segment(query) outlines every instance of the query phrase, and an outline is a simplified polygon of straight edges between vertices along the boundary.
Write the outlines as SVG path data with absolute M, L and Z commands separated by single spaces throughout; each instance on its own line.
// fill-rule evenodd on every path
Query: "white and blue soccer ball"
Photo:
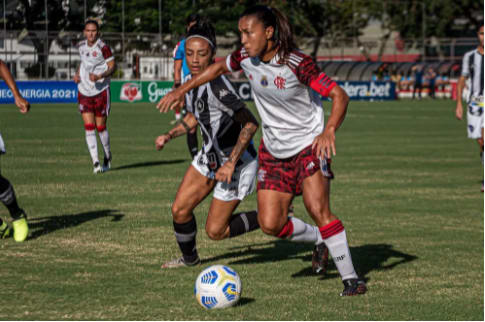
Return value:
M 240 298 L 242 290 L 242 286 L 240 278 L 236 271 L 227 266 L 221 265 L 213 265 L 203 270 L 196 279 L 194 292 L 197 300 L 200 305 L 207 309 L 212 309 L 229 307 L 235 305 Z

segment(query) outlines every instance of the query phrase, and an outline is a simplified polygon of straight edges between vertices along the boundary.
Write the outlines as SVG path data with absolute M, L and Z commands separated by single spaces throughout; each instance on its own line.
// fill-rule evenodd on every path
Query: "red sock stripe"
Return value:
M 98 127 L 97 125 L 97 130 L 98 132 L 102 132 L 105 131 L 106 127 L 105 125 L 99 125 Z
M 341 221 L 337 219 L 322 227 L 319 227 L 319 230 L 323 239 L 326 239 L 335 235 L 343 231 L 344 227 Z
M 283 228 L 277 236 L 277 237 L 282 238 L 286 238 L 292 235 L 294 230 L 294 227 L 292 222 L 289 218 L 287 222 L 283 227 Z
M 86 123 L 88 124 L 84 124 L 85 130 L 90 131 L 95 130 L 95 125 L 90 123 Z

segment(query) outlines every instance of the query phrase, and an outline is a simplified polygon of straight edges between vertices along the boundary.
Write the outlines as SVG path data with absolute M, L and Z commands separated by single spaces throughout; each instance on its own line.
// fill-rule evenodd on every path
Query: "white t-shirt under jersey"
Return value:
M 110 86 L 110 77 L 103 78 L 93 83 L 89 78 L 89 73 L 93 73 L 97 75 L 101 74 L 107 70 L 108 68 L 107 62 L 115 59 L 109 46 L 104 43 L 101 39 L 98 39 L 93 46 L 88 46 L 87 40 L 81 41 L 78 45 L 79 52 L 81 60 L 80 71 L 80 75 L 81 81 L 78 85 L 78 89 L 80 93 L 86 96 L 95 96 Z
M 295 155 L 312 143 L 315 137 L 323 132 L 324 126 L 324 115 L 320 95 L 327 96 L 335 85 L 337 84 L 317 68 L 311 57 L 295 50 L 289 55 L 288 62 L 284 64 L 278 63 L 279 58 L 277 54 L 270 62 L 265 63 L 256 57 L 250 58 L 243 47 L 226 57 L 227 68 L 232 71 L 243 70 L 249 80 L 256 106 L 262 120 L 263 136 L 265 146 L 272 155 L 277 158 L 287 158 Z

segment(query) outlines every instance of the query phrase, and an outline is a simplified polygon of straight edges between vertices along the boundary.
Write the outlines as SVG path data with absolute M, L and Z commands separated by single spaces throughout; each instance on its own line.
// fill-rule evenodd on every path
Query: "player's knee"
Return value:
M 98 133 L 102 132 L 106 130 L 106 125 L 96 125 L 96 130 L 97 128 Z
M 95 130 L 96 127 L 95 124 L 89 123 L 85 123 L 84 126 L 86 131 L 91 131 Z
M 191 211 L 189 211 L 185 208 L 178 205 L 179 204 L 174 203 L 172 206 L 171 210 L 173 219 L 176 222 L 183 222 L 191 215 Z
M 221 229 L 221 227 L 206 225 L 206 232 L 208 237 L 212 240 L 221 240 L 225 238 L 225 229 Z
M 284 225 L 283 225 L 278 222 L 263 219 L 259 219 L 260 228 L 265 234 L 274 236 L 278 236 Z

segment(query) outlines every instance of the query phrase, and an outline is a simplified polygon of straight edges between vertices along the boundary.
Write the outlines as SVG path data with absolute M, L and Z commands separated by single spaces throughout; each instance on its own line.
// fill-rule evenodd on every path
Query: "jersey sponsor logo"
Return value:
M 124 83 L 122 87 L 120 93 L 120 100 L 123 101 L 127 101 L 131 102 L 135 101 L 142 100 L 143 96 L 142 94 L 141 85 L 137 83 Z
M 229 94 L 229 91 L 225 89 L 221 89 L 219 92 L 220 99 L 221 98 L 222 98 Z
M 277 76 L 274 80 L 274 82 L 275 86 L 279 89 L 285 89 L 285 87 L 286 79 L 280 76 Z
M 201 113 L 203 112 L 205 108 L 205 104 L 203 100 L 199 98 L 197 98 L 195 102 L 195 106 L 198 112 Z
M 268 85 L 268 81 L 266 76 L 264 75 L 263 75 L 260 82 L 263 87 L 267 87 Z

